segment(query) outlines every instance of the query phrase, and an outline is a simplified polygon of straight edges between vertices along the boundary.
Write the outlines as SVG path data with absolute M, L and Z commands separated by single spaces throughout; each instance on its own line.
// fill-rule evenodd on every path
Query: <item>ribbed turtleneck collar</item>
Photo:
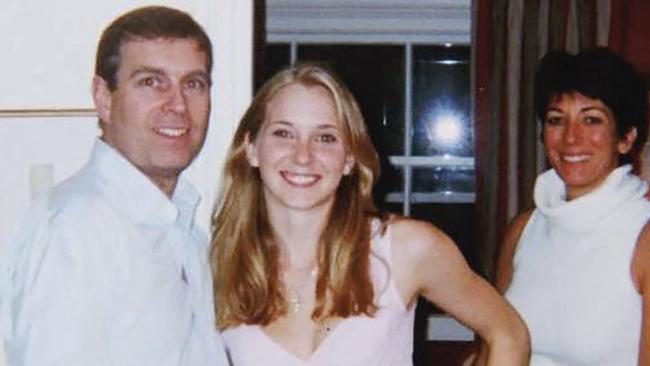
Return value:
M 538 177 L 535 185 L 534 196 L 535 203 L 540 212 L 544 215 L 554 224 L 571 231 L 588 231 L 594 229 L 611 213 L 626 202 L 639 199 L 645 195 L 648 189 L 648 184 L 631 172 L 631 165 L 624 165 L 612 171 L 602 184 L 591 192 L 567 202 L 565 184 L 553 168 Z

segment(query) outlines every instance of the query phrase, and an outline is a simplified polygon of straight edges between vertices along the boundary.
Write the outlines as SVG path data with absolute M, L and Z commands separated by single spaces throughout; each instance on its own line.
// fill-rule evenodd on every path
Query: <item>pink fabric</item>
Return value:
M 414 306 L 407 309 L 397 290 L 395 283 L 390 275 L 391 259 L 391 244 L 390 225 L 381 237 L 379 221 L 375 219 L 373 226 L 371 269 L 373 281 L 378 299 L 379 310 L 374 317 L 358 316 L 347 318 L 336 326 L 308 360 L 303 360 L 292 354 L 267 336 L 259 326 L 241 326 L 227 330 L 222 334 L 234 366 L 323 366 L 327 365 L 348 366 L 397 366 L 412 365 Z

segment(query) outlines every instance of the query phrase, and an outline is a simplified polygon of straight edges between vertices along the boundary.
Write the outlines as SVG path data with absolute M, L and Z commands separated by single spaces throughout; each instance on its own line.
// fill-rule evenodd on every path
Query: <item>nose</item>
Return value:
M 164 106 L 166 111 L 178 114 L 182 114 L 186 112 L 187 106 L 187 102 L 186 97 L 181 86 L 173 86 L 169 88 L 166 97 L 167 99 Z
M 576 121 L 569 121 L 566 125 L 563 132 L 563 138 L 566 143 L 573 144 L 580 140 L 582 134 L 582 130 L 580 124 Z
M 308 164 L 311 162 L 313 156 L 311 142 L 307 140 L 302 140 L 298 139 L 294 146 L 293 156 L 296 163 L 303 165 Z

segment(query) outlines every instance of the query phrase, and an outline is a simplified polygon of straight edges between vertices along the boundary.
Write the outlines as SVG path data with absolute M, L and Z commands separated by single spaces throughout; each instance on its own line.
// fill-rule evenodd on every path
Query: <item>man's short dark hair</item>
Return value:
M 196 41 L 200 50 L 206 54 L 207 62 L 207 71 L 210 72 L 212 67 L 212 44 L 202 27 L 188 14 L 176 9 L 160 6 L 147 6 L 130 11 L 115 19 L 103 32 L 99 42 L 96 56 L 95 73 L 106 81 L 110 89 L 114 91 L 117 86 L 117 72 L 121 61 L 120 48 L 126 42 L 138 39 L 151 40 L 160 38 L 167 39 L 190 39 Z
M 648 98 L 646 82 L 642 76 L 636 71 L 632 65 L 606 48 L 595 48 L 582 51 L 575 55 L 560 51 L 551 51 L 544 56 L 536 75 L 535 86 L 535 100 L 537 114 L 541 121 L 545 120 L 548 107 L 553 98 L 568 93 L 577 92 L 589 98 L 599 100 L 609 108 L 613 113 L 615 120 L 618 138 L 622 138 L 633 128 L 637 128 L 637 138 L 630 152 L 620 157 L 620 163 L 632 163 L 636 160 L 646 141 L 648 132 Z

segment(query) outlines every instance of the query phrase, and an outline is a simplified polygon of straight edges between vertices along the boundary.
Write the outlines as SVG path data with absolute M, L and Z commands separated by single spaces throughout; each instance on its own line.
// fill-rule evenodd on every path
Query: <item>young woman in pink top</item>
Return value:
M 211 258 L 213 264 L 218 327 L 222 330 L 234 366 L 263 365 L 411 365 L 413 316 L 416 298 L 423 296 L 478 333 L 489 347 L 488 365 L 522 365 L 527 363 L 529 351 L 528 333 L 519 316 L 490 285 L 470 269 L 452 240 L 430 224 L 410 219 L 378 215 L 370 192 L 379 172 L 378 156 L 369 138 L 357 103 L 347 88 L 328 70 L 320 66 L 304 64 L 281 71 L 263 86 L 241 121 L 227 156 L 221 205 L 215 216 Z

